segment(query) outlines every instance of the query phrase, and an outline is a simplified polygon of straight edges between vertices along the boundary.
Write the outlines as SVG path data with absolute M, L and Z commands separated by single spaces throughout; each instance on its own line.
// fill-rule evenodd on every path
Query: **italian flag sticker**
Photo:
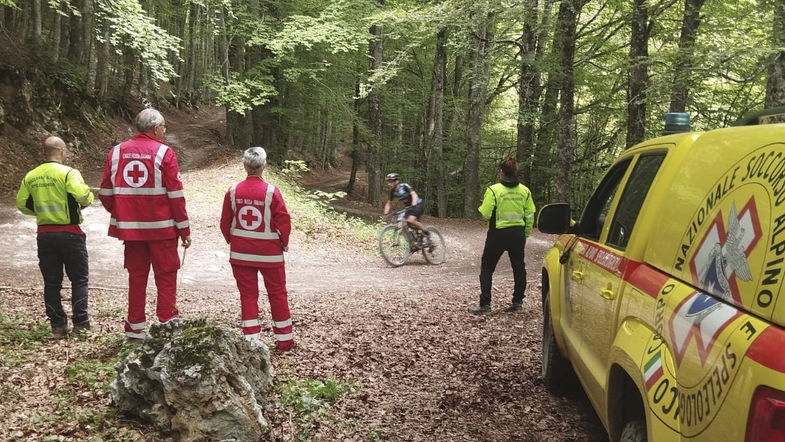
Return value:
M 646 364 L 644 368 L 644 376 L 647 390 L 651 389 L 656 383 L 663 375 L 662 361 L 661 356 L 661 352 L 658 351 Z

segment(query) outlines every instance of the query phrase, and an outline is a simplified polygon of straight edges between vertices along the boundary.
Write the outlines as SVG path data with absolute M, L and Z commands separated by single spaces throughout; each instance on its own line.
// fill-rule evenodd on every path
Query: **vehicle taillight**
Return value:
M 750 411 L 747 424 L 746 442 L 785 442 L 785 392 L 764 386 L 759 386 L 756 391 L 751 402 Z

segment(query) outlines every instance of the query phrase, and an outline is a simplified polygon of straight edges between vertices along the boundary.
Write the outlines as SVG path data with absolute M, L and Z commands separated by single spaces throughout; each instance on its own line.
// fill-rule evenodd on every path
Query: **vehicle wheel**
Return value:
M 543 322 L 542 355 L 542 367 L 541 372 L 543 380 L 547 388 L 553 392 L 564 392 L 572 388 L 574 384 L 574 374 L 570 362 L 561 353 L 556 342 L 554 334 L 550 309 L 550 298 L 547 293 L 543 298 L 543 311 L 544 309 Z
M 379 247 L 380 253 L 387 263 L 395 267 L 403 265 L 412 254 L 409 242 L 401 233 L 396 225 L 388 225 L 381 230 L 379 237 Z
M 444 240 L 440 232 L 434 227 L 430 226 L 426 228 L 430 235 L 429 244 L 423 244 L 422 254 L 428 263 L 437 265 L 443 263 L 446 258 L 446 248 Z
M 622 430 L 620 438 L 620 442 L 647 442 L 647 432 L 645 422 L 641 420 L 637 420 L 626 423 Z

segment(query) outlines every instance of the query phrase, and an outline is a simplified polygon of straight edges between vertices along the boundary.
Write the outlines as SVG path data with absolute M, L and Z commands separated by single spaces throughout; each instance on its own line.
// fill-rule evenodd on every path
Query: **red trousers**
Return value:
M 262 268 L 234 265 L 233 263 L 232 268 L 240 294 L 241 302 L 242 332 L 247 337 L 260 334 L 262 324 L 259 320 L 258 297 L 259 297 L 258 273 L 261 272 L 266 290 L 268 295 L 273 323 L 273 330 L 277 349 L 290 349 L 294 344 L 292 322 L 287 298 L 285 269 L 283 266 L 271 268 Z
M 174 239 L 155 241 L 126 241 L 124 252 L 124 266 L 127 270 L 129 275 L 128 314 L 125 329 L 126 335 L 130 337 L 144 337 L 144 329 L 146 325 L 146 318 L 145 311 L 147 283 L 151 265 L 153 270 L 158 294 L 156 306 L 157 319 L 161 322 L 165 322 L 179 316 L 179 312 L 176 306 L 176 280 L 180 262 L 177 249 L 178 241 Z

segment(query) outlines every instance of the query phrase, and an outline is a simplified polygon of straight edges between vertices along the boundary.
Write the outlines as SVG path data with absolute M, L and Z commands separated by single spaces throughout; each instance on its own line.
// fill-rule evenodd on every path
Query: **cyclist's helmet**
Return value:
M 386 176 L 385 180 L 388 181 L 393 181 L 400 180 L 400 175 L 396 173 L 388 173 Z

